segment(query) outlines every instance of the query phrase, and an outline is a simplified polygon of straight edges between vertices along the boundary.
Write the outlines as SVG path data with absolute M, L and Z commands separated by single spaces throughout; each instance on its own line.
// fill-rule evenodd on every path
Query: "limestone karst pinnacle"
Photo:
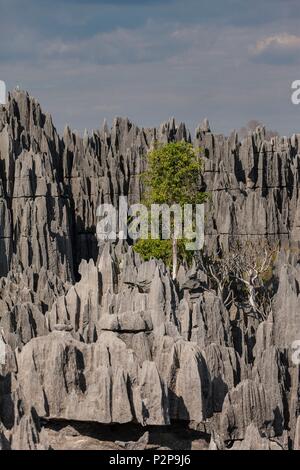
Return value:
M 227 308 L 207 282 L 205 273 L 181 266 L 177 282 L 172 281 L 168 268 L 159 260 L 143 262 L 126 242 L 108 244 L 99 252 L 96 237 L 96 207 L 101 202 L 116 203 L 120 194 L 128 195 L 130 203 L 140 201 L 142 192 L 141 174 L 145 169 L 147 151 L 154 141 L 193 140 L 184 123 L 177 125 L 174 119 L 154 129 L 141 129 L 126 119 L 116 118 L 110 130 L 107 124 L 82 138 L 68 127 L 59 135 L 49 115 L 44 113 L 38 103 L 25 92 L 14 91 L 0 114 L 0 328 L 5 346 L 5 364 L 0 367 L 0 447 L 16 449 L 83 448 L 104 448 L 107 440 L 116 448 L 151 448 L 151 435 L 164 429 L 165 440 L 158 443 L 160 448 L 205 448 L 276 449 L 299 448 L 299 366 L 291 359 L 291 344 L 300 337 L 299 263 L 300 211 L 299 182 L 300 170 L 299 133 L 291 138 L 275 137 L 268 141 L 260 128 L 240 142 L 236 133 L 228 137 L 214 135 L 207 119 L 197 128 L 195 144 L 204 149 L 203 187 L 211 194 L 206 225 L 206 250 L 212 254 L 220 245 L 227 252 L 233 240 L 280 241 L 280 252 L 275 266 L 277 283 L 273 288 L 272 315 L 263 320 L 253 314 L 240 296 L 233 308 Z M 105 431 L 107 423 L 114 427 L 114 432 Z

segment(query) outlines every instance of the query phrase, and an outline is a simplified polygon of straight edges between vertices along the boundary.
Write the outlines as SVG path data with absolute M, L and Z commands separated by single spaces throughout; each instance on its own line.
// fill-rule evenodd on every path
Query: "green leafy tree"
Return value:
M 162 145 L 157 143 L 153 150 L 148 153 L 148 171 L 144 174 L 145 186 L 145 194 L 143 203 L 149 207 L 153 204 L 165 204 L 170 207 L 175 204 L 179 205 L 181 208 L 186 204 L 202 204 L 207 198 L 207 194 L 200 191 L 200 175 L 202 168 L 201 151 L 196 149 L 189 143 L 182 141 L 180 142 L 174 142 Z M 138 241 L 135 246 L 135 250 L 142 255 L 146 260 L 155 257 L 163 259 L 168 265 L 172 264 L 173 272 L 173 279 L 176 278 L 178 259 L 178 254 L 183 258 L 188 258 L 190 254 L 185 250 L 183 240 L 178 240 L 175 233 L 174 224 L 172 222 L 172 240 L 157 240 L 151 239 Z

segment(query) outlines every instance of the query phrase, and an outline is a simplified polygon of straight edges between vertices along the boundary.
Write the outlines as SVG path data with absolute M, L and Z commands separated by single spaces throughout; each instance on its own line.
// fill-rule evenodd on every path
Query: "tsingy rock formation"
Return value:
M 178 125 L 172 120 L 154 129 L 140 129 L 126 119 L 117 118 L 110 129 L 106 124 L 99 130 L 81 137 L 67 127 L 62 137 L 58 134 L 49 115 L 43 113 L 39 104 L 26 93 L 16 90 L 9 97 L 8 105 L 0 110 L 0 340 L 5 352 L 0 368 L 0 448 L 20 449 L 74 448 L 80 435 L 82 448 L 187 448 L 276 449 L 299 448 L 299 366 L 294 359 L 292 345 L 300 340 L 299 291 L 300 276 L 299 259 L 300 215 L 299 179 L 300 172 L 300 135 L 266 140 L 265 129 L 259 128 L 241 142 L 235 132 L 229 138 L 213 134 L 207 120 L 198 128 L 193 139 L 184 124 Z M 119 196 L 126 195 L 130 204 L 141 200 L 143 189 L 140 174 L 146 169 L 147 153 L 155 141 L 166 142 L 184 139 L 202 147 L 204 155 L 203 189 L 212 194 L 206 206 L 206 253 L 211 254 L 221 247 L 227 253 L 236 240 L 279 242 L 279 252 L 274 266 L 271 286 L 272 304 L 268 318 L 257 317 L 240 291 L 234 305 L 226 306 L 195 261 L 191 268 L 181 265 L 176 282 L 172 280 L 169 269 L 159 260 L 144 262 L 127 242 L 106 242 L 98 245 L 96 234 L 96 209 L 102 203 L 118 204 Z

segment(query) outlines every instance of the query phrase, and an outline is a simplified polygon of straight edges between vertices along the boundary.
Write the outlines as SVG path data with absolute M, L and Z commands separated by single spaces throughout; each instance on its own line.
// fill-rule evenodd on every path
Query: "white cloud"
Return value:
M 164 24 L 157 25 L 150 21 L 143 27 L 134 29 L 118 28 L 108 32 L 100 32 L 89 37 L 85 38 L 79 38 L 75 40 L 56 38 L 51 40 L 43 41 L 40 46 L 39 57 L 43 57 L 50 60 L 78 61 L 84 63 L 104 64 L 102 65 L 115 64 L 157 62 L 167 59 L 177 53 L 181 46 L 181 39 L 172 36 L 172 25 Z
M 300 36 L 292 35 L 286 33 L 284 34 L 276 35 L 265 38 L 264 39 L 257 42 L 255 48 L 254 48 L 257 53 L 259 53 L 263 52 L 272 46 L 276 46 L 290 48 L 299 48 L 300 50 Z
M 253 58 L 259 61 L 268 63 L 272 63 L 276 65 L 285 64 L 291 63 L 290 64 L 299 62 L 300 56 L 300 36 L 292 34 L 284 33 L 273 35 L 264 38 L 258 41 L 255 46 L 250 48 L 251 53 Z

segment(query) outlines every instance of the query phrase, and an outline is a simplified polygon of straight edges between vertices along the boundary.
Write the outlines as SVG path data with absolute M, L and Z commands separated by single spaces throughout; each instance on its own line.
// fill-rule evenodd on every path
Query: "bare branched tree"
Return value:
M 261 121 L 255 120 L 250 120 L 246 125 L 246 126 L 239 129 L 238 133 L 241 139 L 245 138 L 250 133 L 248 132 L 253 132 L 259 127 L 265 127 L 263 123 Z M 279 136 L 278 132 L 274 130 L 266 129 L 266 133 L 265 135 L 267 140 L 269 140 L 274 137 Z
M 269 292 L 265 286 L 267 278 L 272 274 L 272 267 L 278 251 L 278 245 L 271 247 L 266 244 L 255 244 L 248 241 L 245 245 L 238 244 L 234 251 L 234 254 L 231 258 L 231 276 L 241 283 L 244 286 L 248 302 L 255 314 L 259 316 L 263 320 L 267 318 L 271 308 L 271 300 Z
M 206 274 L 208 282 L 208 287 L 204 290 L 210 290 L 212 289 L 216 291 L 217 295 L 224 305 L 229 308 L 234 300 L 233 290 L 231 289 L 232 281 L 230 278 L 230 270 L 229 263 L 225 261 L 225 257 L 222 257 L 220 251 L 214 256 L 205 256 L 202 252 L 199 257 L 198 262 L 198 268 Z
M 209 257 L 200 256 L 198 266 L 203 271 L 206 273 L 208 280 L 208 287 L 216 290 L 218 296 L 225 306 L 229 308 L 236 298 L 235 293 L 238 287 L 242 288 L 247 301 L 256 316 L 263 320 L 266 319 L 271 310 L 271 296 L 266 286 L 267 277 L 272 275 L 272 267 L 276 256 L 278 252 L 278 245 L 271 247 L 265 243 L 259 245 L 252 242 L 238 243 L 225 255 L 219 253 L 215 256 Z

